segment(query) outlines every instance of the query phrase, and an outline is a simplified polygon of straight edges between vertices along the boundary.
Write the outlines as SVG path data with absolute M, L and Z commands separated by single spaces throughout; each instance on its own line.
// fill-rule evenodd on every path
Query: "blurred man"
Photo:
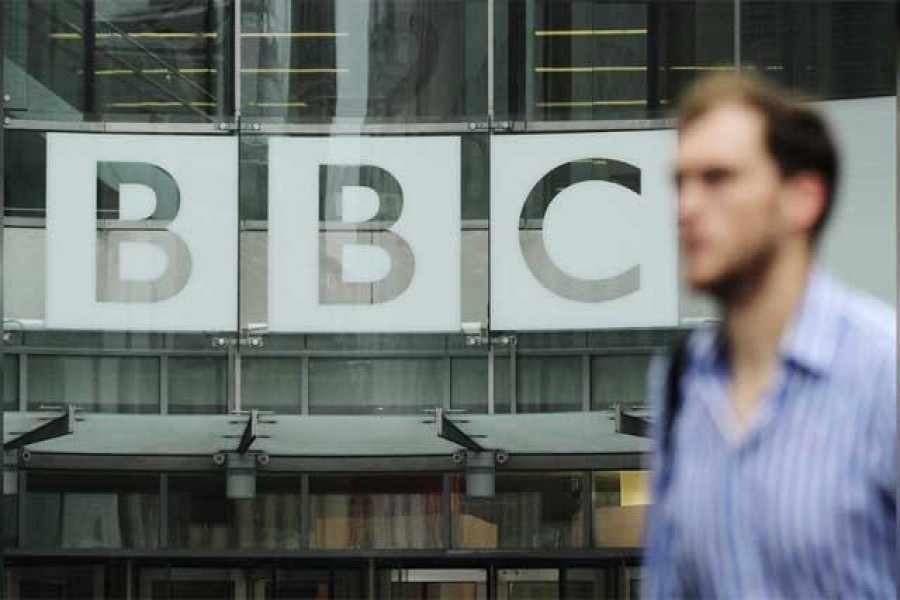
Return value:
M 762 81 L 731 75 L 703 80 L 688 93 L 681 107 L 675 174 L 678 191 L 678 216 L 685 275 L 692 288 L 714 296 L 721 310 L 721 325 L 693 331 L 667 361 L 657 361 L 651 371 L 651 391 L 656 408 L 653 492 L 647 543 L 649 597 L 791 598 L 884 598 L 896 596 L 896 318 L 893 310 L 834 281 L 815 262 L 816 244 L 832 207 L 838 172 L 836 151 L 825 124 L 815 111 Z

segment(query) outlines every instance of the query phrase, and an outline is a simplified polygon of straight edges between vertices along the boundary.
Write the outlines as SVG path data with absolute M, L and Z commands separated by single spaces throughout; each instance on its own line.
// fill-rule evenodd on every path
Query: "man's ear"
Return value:
M 827 199 L 827 187 L 823 177 L 814 171 L 802 171 L 790 177 L 789 186 L 789 200 L 786 209 L 791 228 L 799 232 L 810 233 L 825 211 Z

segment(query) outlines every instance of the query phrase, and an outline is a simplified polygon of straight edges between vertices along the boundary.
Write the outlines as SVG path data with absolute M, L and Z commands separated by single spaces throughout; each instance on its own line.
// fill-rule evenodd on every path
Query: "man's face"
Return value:
M 675 167 L 679 203 L 678 218 L 681 245 L 688 283 L 696 290 L 722 295 L 746 276 L 764 266 L 773 255 L 786 232 L 782 198 L 785 184 L 773 159 L 766 150 L 764 140 L 765 124 L 762 116 L 752 109 L 736 103 L 719 106 L 700 116 L 680 132 Z

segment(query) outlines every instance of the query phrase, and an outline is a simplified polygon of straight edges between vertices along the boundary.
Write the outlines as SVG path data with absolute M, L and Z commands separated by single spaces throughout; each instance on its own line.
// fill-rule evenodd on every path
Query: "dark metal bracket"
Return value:
M 75 433 L 75 422 L 84 420 L 76 417 L 76 408 L 74 404 L 67 404 L 62 415 L 54 418 L 40 418 L 48 421 L 28 432 L 11 432 L 17 436 L 3 444 L 3 450 L 13 450 L 29 445 Z
M 268 438 L 271 436 L 260 434 L 260 424 L 275 424 L 276 420 L 260 420 L 260 411 L 256 409 L 251 409 L 247 420 L 244 425 L 244 429 L 241 435 L 224 435 L 223 438 L 232 439 L 239 439 L 238 445 L 232 452 L 239 454 L 245 454 L 257 439 L 264 438 Z M 242 421 L 231 421 L 230 424 L 240 424 Z
M 484 452 L 487 450 L 474 438 L 483 438 L 486 436 L 468 434 L 461 429 L 455 422 L 450 420 L 447 415 L 447 409 L 441 408 L 435 408 L 433 412 L 435 416 L 434 420 L 436 435 L 441 438 L 456 444 L 468 450 L 476 452 Z M 467 423 L 467 421 L 456 421 L 460 423 Z M 424 423 L 433 423 L 430 420 Z
M 628 435 L 647 438 L 651 436 L 650 431 L 651 422 L 645 418 L 626 413 L 620 404 L 614 407 L 615 432 Z

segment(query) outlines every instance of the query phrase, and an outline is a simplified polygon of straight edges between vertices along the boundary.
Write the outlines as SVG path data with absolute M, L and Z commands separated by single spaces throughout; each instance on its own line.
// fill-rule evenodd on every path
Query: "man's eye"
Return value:
M 720 185 L 728 180 L 732 175 L 731 171 L 724 169 L 711 169 L 703 172 L 702 177 L 705 184 L 712 186 Z

